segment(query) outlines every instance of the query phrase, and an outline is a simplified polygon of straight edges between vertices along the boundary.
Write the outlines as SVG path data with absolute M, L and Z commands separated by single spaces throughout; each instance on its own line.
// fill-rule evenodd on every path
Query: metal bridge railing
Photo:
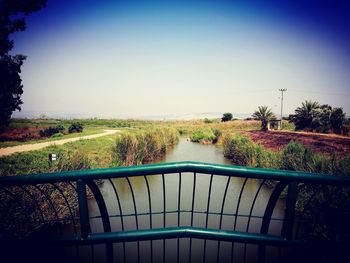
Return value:
M 48 260 L 60 262 L 152 262 L 156 261 L 183 262 L 253 262 L 320 259 L 325 261 L 330 258 L 349 259 L 347 248 L 349 241 L 348 232 L 337 229 L 349 218 L 348 196 L 350 187 L 350 177 L 344 177 L 288 171 L 261 169 L 193 162 L 181 162 L 116 168 L 0 177 L 0 203 L 0 238 L 3 257 L 12 256 L 12 261 L 33 259 L 44 262 Z

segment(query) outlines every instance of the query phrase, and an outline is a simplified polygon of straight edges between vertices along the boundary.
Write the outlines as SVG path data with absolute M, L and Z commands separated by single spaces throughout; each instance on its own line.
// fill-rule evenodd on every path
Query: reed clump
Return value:
M 265 149 L 261 146 L 253 142 L 250 138 L 237 134 L 227 134 L 223 136 L 222 143 L 224 154 L 224 156 L 231 160 L 233 164 L 243 166 L 255 167 L 260 168 L 274 168 L 279 169 L 281 162 L 280 153 Z
M 210 143 L 217 143 L 222 134 L 222 132 L 220 129 L 206 128 L 199 128 L 192 132 L 190 139 L 192 142 L 196 142 L 205 144 Z
M 233 164 L 237 165 L 261 168 L 271 168 L 284 170 L 303 171 L 307 172 L 331 174 L 344 175 L 350 175 L 350 161 L 348 157 L 344 157 L 342 158 L 335 153 L 330 156 L 328 156 L 316 153 L 310 148 L 306 147 L 299 142 L 291 141 L 281 152 L 276 152 L 266 149 L 262 146 L 255 143 L 248 137 L 237 134 L 227 134 L 223 137 L 222 141 L 224 156 L 231 160 Z
M 125 133 L 116 138 L 116 142 L 112 150 L 112 158 L 116 166 L 124 166 L 137 165 L 147 163 L 159 158 L 163 157 L 169 149 L 173 147 L 178 142 L 179 138 L 179 133 L 175 129 L 167 128 L 160 129 L 151 129 L 134 133 Z

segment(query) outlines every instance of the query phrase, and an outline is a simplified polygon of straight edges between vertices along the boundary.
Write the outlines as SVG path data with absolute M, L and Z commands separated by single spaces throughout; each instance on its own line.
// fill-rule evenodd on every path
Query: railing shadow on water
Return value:
M 9 262 L 34 260 L 38 262 L 270 262 L 343 261 L 349 259 L 349 230 L 346 222 L 349 217 L 349 200 L 350 178 L 290 171 L 261 169 L 193 162 L 179 162 L 116 168 L 4 177 L 0 178 L 1 243 L 3 259 L 9 258 Z

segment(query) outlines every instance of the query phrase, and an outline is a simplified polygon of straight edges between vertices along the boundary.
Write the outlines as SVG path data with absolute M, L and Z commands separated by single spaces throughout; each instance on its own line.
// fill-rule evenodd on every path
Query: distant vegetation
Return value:
M 222 122 L 226 122 L 232 120 L 233 116 L 232 113 L 224 113 L 222 118 L 221 119 Z
M 145 163 L 150 162 L 158 158 L 165 156 L 166 152 L 178 142 L 178 138 L 179 134 L 175 129 L 167 129 L 152 129 L 138 132 L 134 133 L 125 133 L 118 137 L 112 151 L 113 156 L 113 160 L 116 165 L 120 165 L 124 166 L 144 164 Z
M 50 137 L 54 135 L 59 133 L 63 133 L 65 130 L 64 126 L 61 124 L 57 124 L 56 126 L 52 127 L 51 126 L 45 129 L 41 130 L 40 131 L 40 136 L 43 137 Z
M 79 122 L 75 122 L 71 124 L 68 129 L 69 133 L 82 132 L 83 132 L 84 127 L 83 124 L 82 124 Z
M 320 105 L 318 102 L 306 101 L 302 103 L 302 106 L 297 108 L 294 115 L 290 115 L 289 118 L 290 122 L 295 123 L 295 130 L 302 130 L 318 132 L 325 133 L 332 132 L 340 134 L 345 134 L 349 131 L 346 131 L 345 126 L 346 118 L 342 108 L 333 108 L 329 105 Z
M 253 113 L 252 117 L 256 120 L 262 121 L 261 122 L 261 130 L 263 131 L 267 131 L 268 129 L 268 127 L 267 126 L 269 121 L 276 118 L 274 114 L 272 113 L 271 109 L 268 108 L 268 106 L 259 106 L 257 110 Z
M 191 134 L 190 139 L 192 142 L 207 143 L 216 143 L 221 135 L 222 135 L 222 131 L 219 129 L 204 128 L 201 128 L 197 129 Z

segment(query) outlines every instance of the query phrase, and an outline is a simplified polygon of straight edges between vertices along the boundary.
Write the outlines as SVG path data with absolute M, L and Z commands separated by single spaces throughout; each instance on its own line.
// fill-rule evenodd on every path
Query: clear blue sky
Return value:
M 107 1 L 75 0 L 69 1 L 49 0 L 46 8 L 28 17 L 26 31 L 14 35 L 15 45 L 13 52 L 28 55 L 22 71 L 24 89 L 22 110 L 44 113 L 82 113 L 89 116 L 124 117 L 211 112 L 251 113 L 260 105 L 268 105 L 278 114 L 280 105 L 278 88 L 287 88 L 285 95 L 285 114 L 291 113 L 306 99 L 314 100 L 343 108 L 350 115 L 350 52 L 349 5 L 342 1 L 290 1 L 248 1 L 167 1 Z

